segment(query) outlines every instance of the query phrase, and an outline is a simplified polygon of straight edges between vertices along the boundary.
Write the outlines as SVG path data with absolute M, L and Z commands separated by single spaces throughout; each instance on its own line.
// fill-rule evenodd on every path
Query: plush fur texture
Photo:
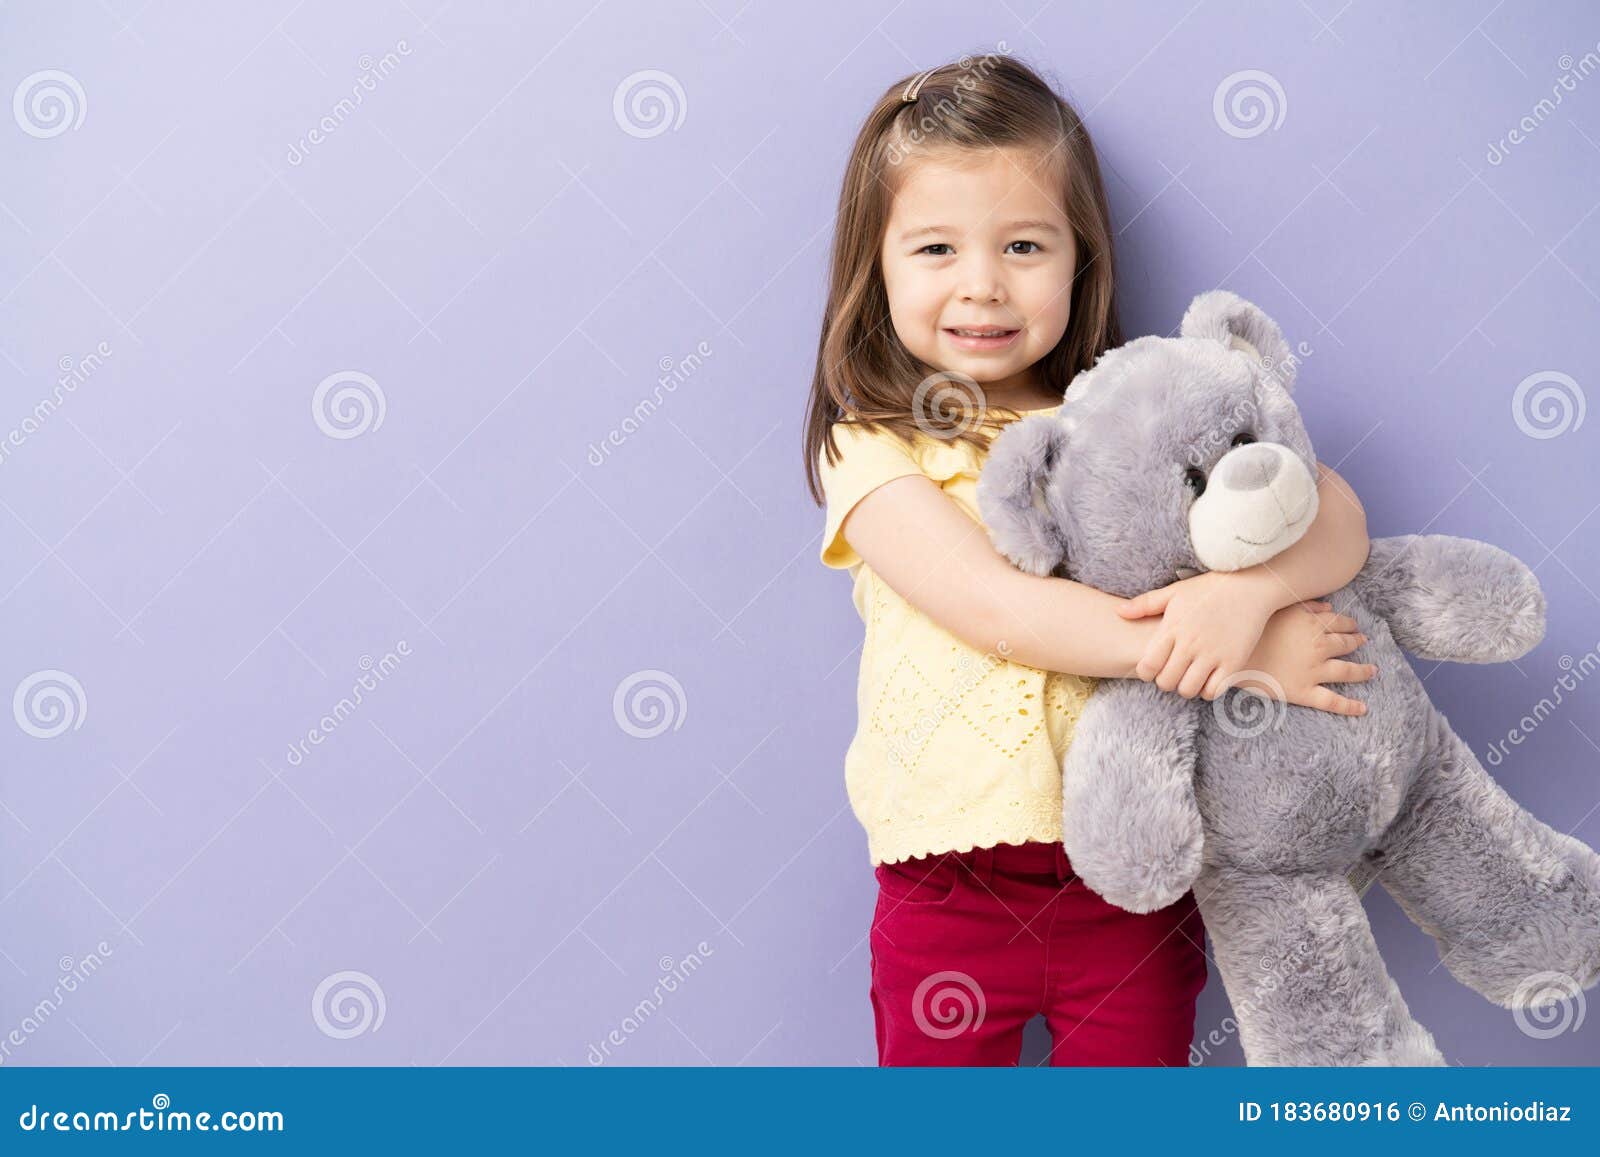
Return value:
M 1355 886 L 1381 882 L 1411 919 L 1433 937 L 1451 974 L 1501 1007 L 1532 1007 L 1592 985 L 1600 975 L 1600 855 L 1534 818 L 1499 787 L 1432 704 L 1401 649 L 1434 661 L 1497 662 L 1523 655 L 1543 636 L 1545 604 L 1537 579 L 1519 560 L 1489 544 L 1439 534 L 1377 539 L 1360 575 L 1328 600 L 1370 640 L 1347 658 L 1378 665 L 1373 680 L 1338 688 L 1368 705 L 1365 717 L 1348 717 L 1291 705 L 1236 686 L 1214 700 L 1188 699 L 1136 679 L 1102 682 L 1077 725 L 1064 770 L 1063 842 L 1076 871 L 1093 890 L 1132 912 L 1158 909 L 1195 890 L 1251 1064 L 1420 1065 L 1444 1063 L 1430 1033 L 1413 1019 L 1381 959 Z M 996 547 L 1029 573 L 1063 575 L 1127 598 L 1196 571 L 1251 565 L 1260 551 L 1216 548 L 1230 523 L 1243 539 L 1285 549 L 1304 532 L 1302 481 L 1316 478 L 1316 459 L 1292 394 L 1297 366 L 1276 323 L 1231 292 L 1212 291 L 1194 299 L 1175 338 L 1143 337 L 1108 353 L 1072 383 L 1060 413 L 1015 421 L 997 438 L 978 486 L 980 506 Z M 1202 524 L 1214 547 L 1196 551 L 1194 510 L 1216 492 L 1218 520 Z

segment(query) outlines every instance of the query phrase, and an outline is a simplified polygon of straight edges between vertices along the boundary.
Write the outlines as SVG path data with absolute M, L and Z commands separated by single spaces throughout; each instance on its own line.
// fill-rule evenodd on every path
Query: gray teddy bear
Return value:
M 1076 873 L 1105 899 L 1135 913 L 1160 909 L 1194 889 L 1251 1065 L 1438 1065 L 1444 1062 L 1430 1033 L 1412 1018 L 1378 951 L 1360 897 L 1374 879 L 1384 885 L 1412 921 L 1433 936 L 1452 975 L 1500 1006 L 1523 1009 L 1574 996 L 1600 977 L 1600 855 L 1532 817 L 1496 784 L 1434 706 L 1401 651 L 1429 660 L 1483 663 L 1515 659 L 1542 639 L 1545 607 L 1540 585 L 1526 565 L 1492 545 L 1441 534 L 1375 539 L 1363 571 L 1327 600 L 1369 637 L 1350 660 L 1377 664 L 1373 680 L 1338 688 L 1368 705 L 1361 718 L 1290 705 L 1237 685 L 1211 701 L 1186 698 L 1135 678 L 1100 683 L 1077 725 L 1063 771 L 1063 841 Z M 1144 336 L 1108 353 L 1074 379 L 1059 412 L 1015 420 L 996 438 L 977 488 L 981 511 L 996 548 L 1027 573 L 1067 577 L 1126 598 L 1205 570 L 1232 571 L 1266 561 L 1298 541 L 1317 513 L 1316 460 L 1292 391 L 1297 364 L 1276 323 L 1251 303 L 1220 289 L 1194 298 L 1175 338 Z

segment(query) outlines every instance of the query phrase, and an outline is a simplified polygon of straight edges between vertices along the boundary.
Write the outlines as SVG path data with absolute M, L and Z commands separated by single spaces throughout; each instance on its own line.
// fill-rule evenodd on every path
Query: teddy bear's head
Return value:
M 1297 363 L 1277 324 L 1254 305 L 1225 290 L 1197 296 L 1184 315 L 1177 338 L 1145 336 L 1107 353 L 1072 381 L 1059 412 L 1015 420 L 994 439 L 978 487 L 980 510 L 996 548 L 1029 574 L 1065 576 L 1126 598 L 1204 570 L 1235 571 L 1267 560 L 1297 542 L 1317 514 L 1316 459 L 1292 393 Z

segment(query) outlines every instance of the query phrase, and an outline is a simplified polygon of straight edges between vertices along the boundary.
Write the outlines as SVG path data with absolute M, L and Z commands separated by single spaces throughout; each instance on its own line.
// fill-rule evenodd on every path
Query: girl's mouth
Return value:
M 993 350 L 1005 348 L 1011 344 L 1021 331 L 1016 329 L 1002 329 L 995 327 L 978 327 L 976 328 L 946 328 L 942 331 L 952 343 L 959 348 L 971 350 Z

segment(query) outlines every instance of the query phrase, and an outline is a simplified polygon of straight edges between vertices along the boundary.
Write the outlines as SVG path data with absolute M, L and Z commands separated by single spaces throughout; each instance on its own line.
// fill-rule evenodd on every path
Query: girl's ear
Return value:
M 1041 577 L 1051 575 L 1066 559 L 1066 537 L 1046 499 L 1043 487 L 1067 450 L 1071 434 L 1072 419 L 1053 415 L 1038 415 L 1013 422 L 994 438 L 977 485 L 979 509 L 994 546 L 1022 571 Z
M 1263 365 L 1287 391 L 1293 392 L 1297 363 L 1278 325 L 1257 306 L 1229 291 L 1217 289 L 1203 293 L 1194 298 L 1184 315 L 1180 327 L 1180 336 L 1215 340 L 1227 348 L 1241 350 Z

